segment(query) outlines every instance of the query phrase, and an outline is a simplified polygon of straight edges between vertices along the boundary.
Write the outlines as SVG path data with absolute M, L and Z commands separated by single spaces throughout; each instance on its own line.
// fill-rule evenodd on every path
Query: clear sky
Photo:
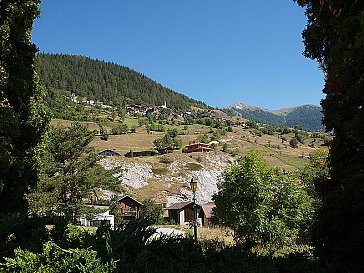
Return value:
M 82 55 L 101 60 L 110 61 L 129 67 L 174 90 L 213 106 L 222 107 L 237 103 L 249 104 L 269 109 L 275 109 L 306 104 L 318 104 L 322 98 L 323 74 L 317 67 L 316 63 L 302 56 L 303 46 L 301 34 L 307 21 L 303 10 L 291 0 L 106 0 L 43 0 L 41 6 L 41 18 L 36 20 L 33 33 L 33 40 L 42 52 Z

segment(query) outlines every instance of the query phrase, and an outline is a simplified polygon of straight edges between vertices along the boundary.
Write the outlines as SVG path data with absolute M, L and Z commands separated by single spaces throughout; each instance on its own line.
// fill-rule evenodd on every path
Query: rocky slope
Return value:
M 198 182 L 196 197 L 198 203 L 205 203 L 211 201 L 213 195 L 218 189 L 217 184 L 223 182 L 223 173 L 226 168 L 233 160 L 229 155 L 217 155 L 213 153 L 200 154 L 187 156 L 186 154 L 173 155 L 173 161 L 167 163 L 153 162 L 139 162 L 137 158 L 133 163 L 128 159 L 113 157 L 103 158 L 99 163 L 107 169 L 119 167 L 123 170 L 121 174 L 117 176 L 121 184 L 132 194 L 137 198 L 141 199 L 151 199 L 156 202 L 170 204 L 192 199 L 192 193 L 189 187 L 189 181 L 193 176 Z M 172 158 L 166 154 L 165 158 Z

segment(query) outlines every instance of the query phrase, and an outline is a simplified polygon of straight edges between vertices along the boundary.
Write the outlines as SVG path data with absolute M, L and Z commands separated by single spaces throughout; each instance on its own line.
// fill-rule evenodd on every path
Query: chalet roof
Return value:
M 196 152 L 210 151 L 212 149 L 210 145 L 209 144 L 201 143 L 196 143 L 188 145 L 181 151 L 185 153 L 193 152 L 198 151 Z
M 114 151 L 107 149 L 108 150 L 104 150 L 98 153 L 100 155 L 109 155 L 116 156 L 120 156 L 120 154 Z
M 184 202 L 176 203 L 172 204 L 168 207 L 167 208 L 168 210 L 181 209 L 187 206 L 192 203 L 194 203 L 190 201 L 186 201 Z
M 144 205 L 135 199 L 127 195 L 123 197 L 118 200 L 120 204 L 120 202 L 122 202 L 128 204 L 132 204 L 138 206 L 142 206 Z
M 196 146 L 210 147 L 210 145 L 205 143 L 199 142 L 191 144 L 190 144 L 185 147 L 192 147 L 198 145 Z
M 201 205 L 202 209 L 203 210 L 206 217 L 207 218 L 211 218 L 212 216 L 212 211 L 214 207 L 216 207 L 215 203 L 213 202 L 208 202 L 210 203 L 203 204 Z

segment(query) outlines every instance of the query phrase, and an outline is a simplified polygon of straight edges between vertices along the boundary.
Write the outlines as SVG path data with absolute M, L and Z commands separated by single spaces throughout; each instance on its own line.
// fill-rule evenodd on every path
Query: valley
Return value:
M 199 141 L 202 136 L 206 136 L 209 140 L 214 139 L 214 132 L 219 130 L 202 124 L 180 125 L 165 125 L 169 129 L 173 128 L 177 130 L 182 141 L 182 147 L 169 153 L 151 156 L 128 157 L 124 155 L 131 152 L 140 152 L 154 149 L 153 141 L 162 137 L 166 133 L 153 131 L 148 133 L 147 125 L 139 126 L 136 118 L 127 117 L 123 123 L 129 126 L 136 126 L 135 132 L 116 135 L 110 134 L 107 140 L 102 140 L 98 133 L 91 144 L 99 153 L 108 149 L 117 153 L 121 156 L 107 156 L 100 160 L 101 165 L 109 169 L 120 165 L 123 170 L 122 175 L 118 178 L 124 189 L 126 194 L 130 194 L 139 200 L 149 199 L 156 203 L 168 204 L 191 200 L 192 194 L 189 188 L 189 181 L 193 175 L 198 181 L 197 199 L 200 204 L 211 201 L 213 195 L 217 190 L 217 184 L 223 180 L 223 174 L 226 168 L 232 164 L 238 158 L 254 151 L 262 155 L 269 165 L 290 170 L 302 169 L 307 161 L 310 154 L 318 148 L 326 149 L 324 140 L 317 136 L 325 136 L 319 133 L 310 133 L 306 140 L 295 149 L 290 146 L 289 140 L 295 137 L 295 132 L 276 132 L 271 135 L 267 134 L 261 134 L 259 129 L 253 128 L 245 128 L 241 125 L 233 125 L 231 132 L 226 131 L 214 141 L 216 147 L 209 152 L 182 153 L 183 147 Z M 109 132 L 120 124 L 120 120 L 106 122 L 103 128 Z M 69 126 L 70 121 L 55 119 L 51 123 L 56 126 Z M 99 130 L 99 125 L 94 122 L 80 122 L 87 125 L 90 130 Z M 237 119 L 244 124 L 248 121 L 244 119 Z M 260 125 L 262 129 L 266 125 Z M 184 119 L 180 119 L 181 124 Z

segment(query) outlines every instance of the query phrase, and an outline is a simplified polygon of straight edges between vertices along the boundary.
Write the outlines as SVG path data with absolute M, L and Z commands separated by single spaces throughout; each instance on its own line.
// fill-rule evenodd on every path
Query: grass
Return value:
M 109 139 L 106 141 L 100 139 L 100 137 L 95 137 L 91 144 L 91 145 L 95 147 L 97 151 L 102 151 L 106 149 L 114 150 L 122 154 L 124 154 L 130 151 L 143 151 L 151 149 L 154 147 L 153 141 L 158 138 L 162 137 L 164 133 L 156 133 L 150 134 L 139 132 L 136 133 L 120 135 L 109 135 Z
M 152 168 L 152 172 L 157 175 L 165 175 L 169 172 L 167 168 Z
M 233 231 L 230 229 L 223 227 L 213 226 L 215 227 L 198 227 L 197 231 L 198 235 L 198 237 L 197 235 L 199 241 L 205 241 L 216 240 L 222 242 L 226 245 L 231 245 L 235 244 L 233 237 Z M 193 228 L 185 227 L 187 226 L 182 226 L 181 230 L 186 232 L 186 235 L 192 237 L 193 235 Z
M 203 169 L 203 166 L 200 164 L 192 162 L 188 163 L 187 164 L 187 169 L 190 171 L 198 171 Z
M 176 185 L 172 183 L 164 183 L 159 179 L 158 179 L 153 178 L 148 180 L 148 185 L 145 186 L 137 190 L 133 196 L 134 197 L 138 200 L 143 200 L 150 199 L 156 203 L 163 203 L 167 200 L 167 196 L 172 194 L 176 194 L 179 193 L 180 187 L 180 185 Z
M 169 164 L 173 162 L 171 159 L 164 157 L 163 157 L 159 159 L 159 162 L 165 164 Z
M 136 118 L 125 118 L 125 119 L 123 123 L 127 125 L 128 125 L 129 128 L 133 126 L 139 127 L 137 126 L 139 126 L 138 119 Z
M 213 227 L 198 227 L 197 231 L 198 233 L 198 240 L 200 241 L 217 240 L 224 243 L 226 245 L 231 245 L 235 244 L 234 241 L 233 236 L 233 232 L 231 229 L 223 227 L 215 226 L 211 226 Z M 184 231 L 188 237 L 193 237 L 193 228 L 189 228 L 188 226 L 182 225 L 161 225 L 156 227 L 166 227 Z
M 282 156 L 277 155 L 276 158 L 277 158 L 284 163 L 293 167 L 297 169 L 303 169 L 305 165 L 308 161 L 308 160 L 309 159 L 300 157 L 286 156 L 282 155 Z

